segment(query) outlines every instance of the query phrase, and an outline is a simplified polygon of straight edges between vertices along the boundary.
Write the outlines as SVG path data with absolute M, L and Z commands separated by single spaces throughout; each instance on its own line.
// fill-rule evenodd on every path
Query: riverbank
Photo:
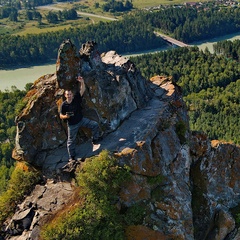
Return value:
M 210 52 L 213 53 L 213 45 L 218 42 L 226 40 L 230 40 L 232 41 L 236 40 L 240 40 L 240 32 L 236 32 L 238 33 L 228 34 L 220 37 L 216 37 L 214 38 L 201 41 L 197 41 L 190 44 L 190 46 L 199 46 L 197 47 L 201 50 L 205 50 L 206 46 Z
M 47 74 L 51 74 L 55 72 L 56 70 L 56 63 L 48 63 L 48 64 L 19 68 L 11 70 L 12 69 L 4 70 L 0 70 L 0 89 L 1 91 L 10 90 L 11 86 L 15 86 L 20 90 L 24 90 L 25 87 L 27 83 L 32 83 L 40 77 Z

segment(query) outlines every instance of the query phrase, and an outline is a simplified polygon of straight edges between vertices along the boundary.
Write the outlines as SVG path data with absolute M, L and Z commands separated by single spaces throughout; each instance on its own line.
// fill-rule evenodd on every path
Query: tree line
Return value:
M 240 52 L 236 55 L 235 49 L 239 49 L 240 39 L 233 42 L 227 41 L 217 43 L 215 47 L 222 54 L 211 54 L 207 48 L 204 52 L 196 47 L 188 48 L 182 48 L 174 49 L 154 54 L 148 54 L 130 58 L 141 71 L 146 78 L 150 78 L 155 75 L 172 76 L 174 80 L 182 87 L 184 98 L 188 108 L 190 119 L 190 125 L 192 130 L 201 130 L 207 133 L 210 139 L 218 139 L 228 141 L 232 141 L 237 144 L 240 144 L 240 121 L 239 117 L 240 113 L 240 64 L 239 60 Z
M 184 7 L 180 8 L 169 8 L 156 12 L 146 14 L 145 20 L 150 19 L 152 27 L 158 28 L 164 32 L 171 35 L 175 38 L 184 42 L 189 43 L 196 41 L 212 38 L 214 37 L 236 32 L 240 30 L 240 8 L 219 8 L 203 9 L 189 8 Z
M 1 10 L 5 11 L 4 10 L 7 8 L 16 8 L 17 10 L 26 9 L 35 9 L 35 7 L 43 5 L 52 4 L 53 2 L 53 0 L 20 0 L 11 1 L 5 0 L 1 0 Z M 1 14 L 0 15 L 1 17 Z M 0 12 L 1 13 L 1 11 Z
M 108 12 L 122 12 L 131 10 L 133 7 L 133 3 L 128 0 L 126 0 L 126 2 L 112 0 L 108 0 L 110 1 L 106 1 L 108 2 L 104 4 L 103 5 L 102 7 L 103 11 Z
M 224 40 L 226 41 L 221 41 L 216 44 L 213 45 L 213 49 L 215 53 L 224 55 L 227 58 L 233 59 L 237 61 L 240 61 L 240 41 L 238 40 L 230 41 Z
M 76 10 L 72 8 L 72 9 L 60 11 L 54 11 L 56 12 L 50 11 L 48 12 L 45 17 L 49 23 L 56 23 L 60 21 L 67 20 L 76 20 L 78 17 L 77 12 Z M 4 7 L 0 12 L 0 18 L 9 18 L 10 21 L 14 21 L 17 22 L 18 20 L 18 12 L 16 8 L 12 7 Z M 41 26 L 43 17 L 42 14 L 35 9 L 31 10 L 26 10 L 26 14 L 25 12 L 26 17 L 25 18 L 30 21 L 33 20 L 38 20 L 39 26 L 40 24 Z
M 49 23 L 57 23 L 58 21 L 67 20 L 76 20 L 78 18 L 77 11 L 74 9 L 69 9 L 71 10 L 66 10 L 55 12 L 50 11 L 46 14 L 46 18 Z
M 51 0 L 24 0 L 20 1 L 20 0 L 13 1 L 1 0 L 1 6 L 2 4 L 1 10 L 5 11 L 6 9 L 10 9 L 13 8 L 19 10 L 24 9 L 29 10 L 34 9 L 38 6 L 47 5 L 47 4 L 51 4 L 55 1 Z M 107 0 L 103 1 L 105 2 L 101 7 L 103 11 L 110 12 L 122 12 L 131 10 L 133 7 L 132 1 L 126 0 Z M 95 7 L 100 7 L 100 3 L 99 2 L 95 2 Z M 57 2 L 66 2 L 69 0 L 61 0 Z M 0 19 L 1 17 L 1 11 L 0 12 Z
M 56 59 L 59 46 L 66 39 L 71 39 L 78 49 L 85 41 L 93 40 L 98 43 L 99 51 L 103 52 L 111 50 L 115 50 L 120 53 L 127 52 L 132 52 L 141 50 L 145 50 L 153 48 L 157 48 L 160 46 L 166 46 L 166 43 L 162 39 L 157 37 L 153 32 L 153 28 L 147 23 L 140 23 L 132 18 L 132 22 L 129 19 L 117 22 L 105 23 L 101 22 L 96 25 L 91 25 L 81 28 L 72 28 L 61 31 L 51 32 L 39 34 L 38 35 L 30 34 L 23 36 L 2 36 L 0 39 L 0 57 L 1 67 L 20 64 L 37 63 L 46 62 L 52 59 Z
M 70 38 L 77 47 L 89 40 L 93 40 L 98 43 L 100 51 L 116 50 L 120 54 L 131 52 L 148 50 L 165 46 L 167 44 L 160 38 L 155 36 L 153 32 L 156 28 L 178 39 L 188 43 L 196 40 L 205 39 L 229 33 L 235 32 L 240 30 L 240 8 L 231 9 L 229 8 L 218 10 L 219 9 L 199 10 L 184 7 L 180 8 L 171 7 L 166 9 L 154 12 L 140 11 L 134 12 L 127 15 L 121 20 L 109 23 L 100 22 L 99 24 L 78 28 L 71 28 L 55 32 L 51 32 L 35 35 L 29 34 L 25 36 L 1 36 L 0 41 L 0 57 L 1 67 L 10 65 L 47 62 L 51 59 L 56 58 L 58 49 L 61 43 L 66 39 Z

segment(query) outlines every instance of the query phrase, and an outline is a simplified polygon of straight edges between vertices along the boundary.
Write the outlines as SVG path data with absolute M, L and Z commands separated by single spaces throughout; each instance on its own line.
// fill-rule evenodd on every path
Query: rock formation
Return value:
M 59 174 L 59 169 L 67 163 L 66 138 L 66 124 L 59 119 L 58 111 L 63 99 L 64 88 L 78 89 L 76 78 L 78 73 L 84 77 L 87 89 L 84 95 L 84 103 L 85 115 L 97 121 L 104 133 L 104 137 L 98 150 L 94 151 L 89 141 L 90 133 L 84 129 L 79 135 L 77 154 L 83 158 L 98 154 L 103 148 L 115 153 L 120 165 L 125 164 L 131 167 L 132 181 L 120 191 L 119 196 L 122 206 L 129 207 L 139 202 L 143 202 L 147 211 L 143 224 L 136 226 L 130 226 L 126 229 L 127 239 L 139 240 L 143 239 L 154 240 L 158 239 L 197 240 L 209 239 L 213 240 L 236 239 L 240 235 L 234 217 L 234 208 L 238 207 L 240 200 L 240 178 L 238 174 L 240 170 L 240 149 L 237 145 L 215 141 L 210 141 L 204 133 L 190 131 L 187 111 L 182 97 L 181 88 L 169 77 L 156 76 L 149 80 L 142 77 L 140 70 L 135 67 L 134 63 L 112 51 L 99 54 L 96 42 L 86 42 L 78 52 L 70 40 L 66 40 L 60 47 L 56 67 L 56 73 L 43 76 L 37 80 L 25 98 L 26 105 L 16 120 L 17 127 L 16 145 L 12 156 L 19 161 L 25 161 L 40 169 L 45 177 L 54 181 L 49 180 L 43 185 L 37 185 L 35 189 L 18 208 L 13 218 L 7 221 L 5 231 L 9 234 L 7 239 L 38 239 L 39 229 L 47 217 L 55 214 L 59 207 L 69 202 L 74 192 L 74 187 Z M 150 184 L 146 179 L 161 176 L 161 183 Z M 54 201 L 49 201 L 50 197 L 55 192 Z M 21 228 L 17 229 L 16 221 Z M 10 235 L 18 234 L 19 238 Z

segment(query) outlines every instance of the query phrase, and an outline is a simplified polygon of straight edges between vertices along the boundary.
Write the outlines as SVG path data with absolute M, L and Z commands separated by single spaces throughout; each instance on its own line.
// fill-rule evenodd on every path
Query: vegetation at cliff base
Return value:
M 12 172 L 14 168 L 14 162 L 12 158 L 12 151 L 14 147 L 16 133 L 15 118 L 19 111 L 21 107 L 23 102 L 22 100 L 30 86 L 28 83 L 25 90 L 20 90 L 13 86 L 10 91 L 3 91 L 5 92 L 0 91 L 0 103 L 1 101 L 0 108 L 0 195 L 7 190 L 8 182 L 10 178 Z
M 12 172 L 10 179 L 7 184 L 7 189 L 0 196 L 0 225 L 2 225 L 4 221 L 8 217 L 12 215 L 15 211 L 18 204 L 22 201 L 26 194 L 29 194 L 35 185 L 39 180 L 39 174 L 26 166 L 26 165 L 19 163 Z
M 71 239 L 75 239 L 90 240 L 88 239 L 101 240 L 103 239 L 108 240 L 121 240 L 125 239 L 124 226 L 132 224 L 136 224 L 142 222 L 143 210 L 139 205 L 127 209 L 124 214 L 120 213 L 117 207 L 118 203 L 118 196 L 119 192 L 124 185 L 130 178 L 130 173 L 128 167 L 122 167 L 118 166 L 117 161 L 108 151 L 104 150 L 99 155 L 86 160 L 83 169 L 77 175 L 77 180 L 80 190 L 80 201 L 76 203 L 76 207 L 70 211 L 63 213 L 49 223 L 47 223 L 41 234 L 43 239 L 47 240 L 54 239 L 66 239 L 71 235 Z

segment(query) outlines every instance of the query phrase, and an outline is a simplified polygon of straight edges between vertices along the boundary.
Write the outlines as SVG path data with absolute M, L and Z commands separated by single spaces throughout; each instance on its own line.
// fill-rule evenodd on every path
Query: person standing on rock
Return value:
M 92 133 L 92 143 L 95 144 L 101 139 L 100 134 L 100 130 L 99 126 L 97 122 L 84 117 L 83 118 L 82 109 L 82 97 L 85 91 L 85 85 L 84 80 L 80 75 L 76 78 L 80 85 L 79 91 L 74 95 L 73 94 L 72 90 L 65 90 L 65 94 L 64 95 L 66 99 L 62 104 L 60 110 L 60 118 L 67 121 L 68 136 L 67 143 L 67 148 L 69 156 L 69 161 L 74 160 L 75 160 L 76 156 L 75 147 L 76 143 L 75 142 L 79 128 L 81 127 L 85 127 L 91 129 Z

